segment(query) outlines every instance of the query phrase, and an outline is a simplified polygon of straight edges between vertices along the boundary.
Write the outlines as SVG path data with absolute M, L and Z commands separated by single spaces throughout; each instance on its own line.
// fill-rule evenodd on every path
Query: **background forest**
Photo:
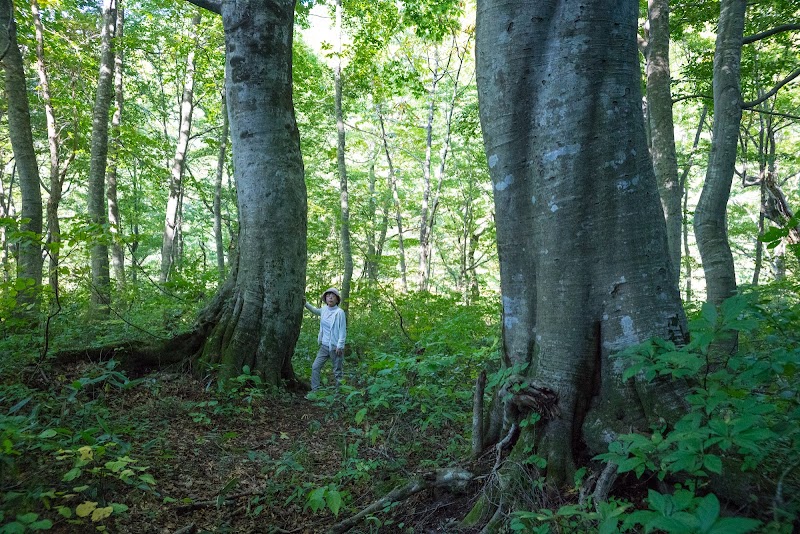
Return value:
M 463 531 L 592 532 L 791 532 L 798 527 L 800 473 L 799 302 L 800 198 L 800 4 L 793 0 L 750 1 L 744 13 L 733 171 L 721 213 L 709 210 L 702 200 L 715 180 L 723 135 L 712 135 L 723 112 L 714 89 L 724 83 L 714 65 L 726 2 L 669 2 L 669 20 L 653 16 L 666 2 L 641 3 L 639 21 L 644 118 L 667 221 L 671 259 L 693 335 L 687 347 L 656 340 L 627 350 L 627 374 L 689 381 L 691 410 L 677 425 L 621 436 L 604 455 L 587 458 L 570 485 L 556 492 L 532 475 L 525 500 L 505 509 L 500 522 L 481 516 L 478 498 L 496 469 L 495 449 L 472 444 L 475 382 L 484 379 L 486 406 L 516 370 L 504 364 L 495 204 L 478 110 L 474 2 L 340 0 L 317 5 L 302 1 L 297 5 L 292 60 L 293 96 L 307 187 L 307 300 L 316 304 L 325 287 L 340 287 L 349 317 L 344 387 L 306 397 L 272 385 L 247 365 L 230 378 L 218 366 L 183 362 L 160 369 L 155 361 L 125 362 L 120 348 L 182 338 L 223 285 L 239 256 L 239 217 L 225 98 L 225 38 L 221 18 L 184 0 L 29 0 L 0 0 L 0 53 L 5 73 L 0 111 L 0 484 L 0 532 L 56 531 L 179 532 Z M 721 299 L 701 258 L 696 229 L 709 221 L 723 228 L 735 268 L 734 298 Z M 318 323 L 306 314 L 292 360 L 296 374 L 307 382 L 315 352 Z M 533 470 L 544 468 L 542 457 L 528 449 L 518 461 Z M 422 475 L 445 472 L 466 480 L 461 488 Z M 666 61 L 666 98 L 657 99 L 659 69 Z M 665 115 L 674 138 L 663 138 Z

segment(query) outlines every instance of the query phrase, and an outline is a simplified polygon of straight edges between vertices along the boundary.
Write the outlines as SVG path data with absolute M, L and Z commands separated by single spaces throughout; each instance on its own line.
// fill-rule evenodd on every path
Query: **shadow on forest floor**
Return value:
M 111 532 L 149 533 L 202 532 L 324 532 L 337 522 L 354 514 L 416 474 L 430 468 L 443 451 L 429 448 L 437 442 L 442 449 L 463 430 L 453 425 L 423 431 L 400 418 L 377 425 L 354 415 L 341 396 L 322 395 L 319 401 L 284 392 L 269 393 L 246 387 L 225 394 L 186 374 L 157 372 L 120 385 L 110 380 L 87 381 L 84 377 L 97 376 L 100 365 L 81 363 L 50 372 L 48 391 L 63 391 L 63 406 L 48 406 L 60 412 L 56 426 L 74 428 L 71 451 L 47 446 L 34 451 L 39 456 L 19 463 L 20 475 L 54 487 L 48 506 L 76 510 L 67 518 L 42 509 L 37 511 L 54 522 L 51 532 L 88 532 L 99 526 Z M 467 532 L 457 526 L 474 502 L 475 490 L 460 496 L 430 489 L 373 516 L 350 532 Z M 96 510 L 123 505 L 123 513 L 78 516 L 80 503 L 96 503 Z M 405 455 L 386 445 L 386 431 L 403 440 Z M 64 437 L 41 433 L 52 440 Z

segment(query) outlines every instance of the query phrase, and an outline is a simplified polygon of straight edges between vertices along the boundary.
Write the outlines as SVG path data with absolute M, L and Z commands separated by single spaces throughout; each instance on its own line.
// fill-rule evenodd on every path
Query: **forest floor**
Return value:
M 61 407 L 62 419 L 71 419 L 97 436 L 98 424 L 105 432 L 92 447 L 92 457 L 79 464 L 82 476 L 70 482 L 83 492 L 66 495 L 60 503 L 74 510 L 81 501 L 92 500 L 100 507 L 113 502 L 128 509 L 92 524 L 90 517 L 57 518 L 50 532 L 92 532 L 99 526 L 109 532 L 140 533 L 233 532 L 238 533 L 317 533 L 358 512 L 405 481 L 442 464 L 442 452 L 453 439 L 463 440 L 464 429 L 446 425 L 422 430 L 401 416 L 371 427 L 363 413 L 354 422 L 352 403 L 347 407 L 343 395 L 329 394 L 310 400 L 301 394 L 243 387 L 222 399 L 218 389 L 189 374 L 157 372 L 120 387 L 109 379 L 90 382 Z M 459 496 L 443 491 L 426 490 L 374 514 L 349 532 L 470 532 L 457 525 L 473 505 L 480 488 L 475 486 Z M 98 364 L 83 363 L 50 371 L 50 391 L 66 391 L 82 377 L 98 376 Z M 103 461 L 121 460 L 153 478 L 153 483 L 133 484 Z M 64 454 L 49 466 L 56 478 L 69 470 L 71 458 Z M 405 443 L 404 457 L 399 457 L 397 449 L 386 446 L 388 434 Z

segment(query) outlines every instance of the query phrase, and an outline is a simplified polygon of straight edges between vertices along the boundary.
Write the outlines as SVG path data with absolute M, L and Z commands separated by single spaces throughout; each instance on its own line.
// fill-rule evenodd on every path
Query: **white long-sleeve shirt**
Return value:
M 317 308 L 306 302 L 305 307 L 310 311 L 321 318 L 318 340 L 319 344 L 327 346 L 331 349 L 344 349 L 346 337 L 346 317 L 344 311 L 338 305 L 333 307 L 325 306 L 322 308 Z

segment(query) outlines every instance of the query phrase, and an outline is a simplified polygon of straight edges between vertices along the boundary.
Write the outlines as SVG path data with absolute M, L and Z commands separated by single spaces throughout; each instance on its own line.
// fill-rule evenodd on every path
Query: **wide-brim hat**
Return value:
M 332 293 L 336 296 L 338 300 L 337 304 L 341 302 L 341 296 L 339 292 L 336 288 L 332 287 L 327 289 L 323 292 L 321 296 L 321 300 L 324 301 L 325 297 L 328 293 Z

